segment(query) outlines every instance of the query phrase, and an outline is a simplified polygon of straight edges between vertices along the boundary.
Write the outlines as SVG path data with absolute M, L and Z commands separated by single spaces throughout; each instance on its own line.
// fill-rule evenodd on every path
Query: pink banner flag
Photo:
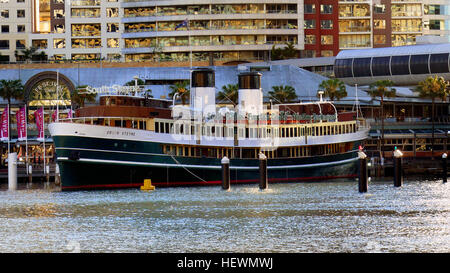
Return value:
M 27 125 L 26 110 L 24 105 L 23 107 L 19 109 L 19 110 L 16 114 L 17 124 L 18 136 L 18 140 L 21 141 L 25 140 L 27 137 L 27 132 L 26 127 Z
M 52 117 L 52 121 L 56 121 L 57 119 L 57 110 L 56 110 L 52 112 L 52 116 L 50 117 Z
M 37 140 L 41 141 L 44 140 L 44 116 L 43 107 L 39 108 L 41 109 L 36 110 L 34 114 L 35 116 L 36 124 L 38 131 L 38 136 Z
M 8 116 L 9 114 L 8 105 L 4 110 L 1 117 L 0 132 L 1 137 L 0 135 L 2 141 L 5 140 L 9 140 L 9 131 Z
M 68 118 L 71 119 L 73 118 L 73 114 L 72 109 L 69 109 L 68 114 Z

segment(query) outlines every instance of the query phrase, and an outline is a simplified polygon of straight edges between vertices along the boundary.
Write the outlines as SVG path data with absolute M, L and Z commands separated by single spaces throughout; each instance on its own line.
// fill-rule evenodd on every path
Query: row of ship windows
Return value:
M 397 75 L 423 74 L 438 73 L 447 73 L 450 71 L 449 66 L 449 53 L 441 53 L 437 54 L 404 55 L 400 56 L 371 57 L 363 58 L 336 59 L 334 68 L 335 76 L 339 78 L 354 77 L 388 76 Z
M 229 158 L 257 159 L 260 152 L 264 153 L 267 158 L 292 158 L 324 155 L 340 153 L 344 153 L 352 149 L 352 143 L 335 143 L 333 144 L 306 146 L 284 147 L 275 149 L 268 151 L 264 151 L 259 148 L 239 148 L 217 147 L 201 147 L 195 146 L 173 145 L 163 145 L 162 148 L 163 153 L 174 156 L 195 157 L 207 157 L 220 159 L 226 156 Z
M 357 130 L 355 122 L 341 125 L 324 125 L 308 127 L 287 127 L 273 128 L 274 137 L 288 138 L 306 136 L 322 136 L 340 134 L 353 133 Z M 218 126 L 203 126 L 201 132 L 203 136 L 216 137 L 234 137 L 235 132 L 239 138 L 266 138 L 272 136 L 272 128 L 245 128 Z M 194 125 L 182 124 L 177 124 L 165 122 L 155 122 L 155 132 L 160 133 L 192 135 L 195 135 L 196 129 Z

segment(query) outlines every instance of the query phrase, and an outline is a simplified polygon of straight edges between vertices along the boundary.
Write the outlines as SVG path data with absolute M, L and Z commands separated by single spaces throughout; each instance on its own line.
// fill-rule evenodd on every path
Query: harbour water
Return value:
M 152 192 L 142 192 L 137 189 L 106 191 L 58 192 L 47 189 L 21 189 L 13 192 L 7 191 L 4 184 L 0 193 L 0 252 L 206 252 L 358 252 L 450 252 L 450 184 L 437 180 L 405 180 L 402 188 L 394 188 L 391 181 L 369 183 L 369 193 L 359 194 L 356 181 L 312 183 L 270 184 L 268 190 L 260 191 L 257 185 L 232 185 L 231 191 L 224 191 L 219 187 L 159 188 Z

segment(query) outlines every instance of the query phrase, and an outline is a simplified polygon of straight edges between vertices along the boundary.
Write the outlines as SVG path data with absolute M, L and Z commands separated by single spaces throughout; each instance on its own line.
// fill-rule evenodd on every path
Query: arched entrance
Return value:
M 68 105 L 72 104 L 70 98 L 75 89 L 74 84 L 63 74 L 52 71 L 47 71 L 36 74 L 32 77 L 25 83 L 24 88 L 24 98 L 29 106 L 45 106 Z M 56 87 L 58 83 L 59 89 L 57 93 Z

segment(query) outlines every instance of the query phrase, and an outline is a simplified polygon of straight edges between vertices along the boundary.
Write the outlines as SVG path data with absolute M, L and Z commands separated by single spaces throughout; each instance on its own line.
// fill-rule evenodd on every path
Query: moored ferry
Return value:
M 263 153 L 267 158 L 269 183 L 315 181 L 357 177 L 357 149 L 367 137 L 369 128 L 352 112 L 338 113 L 332 102 L 320 100 L 315 102 L 284 104 L 264 105 L 261 87 L 261 74 L 254 72 L 239 73 L 239 97 L 237 106 L 216 106 L 214 70 L 205 68 L 192 70 L 190 98 L 189 105 L 176 105 L 174 101 L 149 98 L 137 90 L 127 94 L 113 93 L 101 94 L 98 105 L 78 109 L 76 118 L 61 120 L 48 125 L 54 142 L 61 176 L 62 190 L 98 189 L 140 187 L 145 179 L 150 179 L 156 187 L 217 185 L 221 183 L 221 159 L 226 156 L 230 159 L 231 183 L 257 183 L 259 175 L 259 154 Z

